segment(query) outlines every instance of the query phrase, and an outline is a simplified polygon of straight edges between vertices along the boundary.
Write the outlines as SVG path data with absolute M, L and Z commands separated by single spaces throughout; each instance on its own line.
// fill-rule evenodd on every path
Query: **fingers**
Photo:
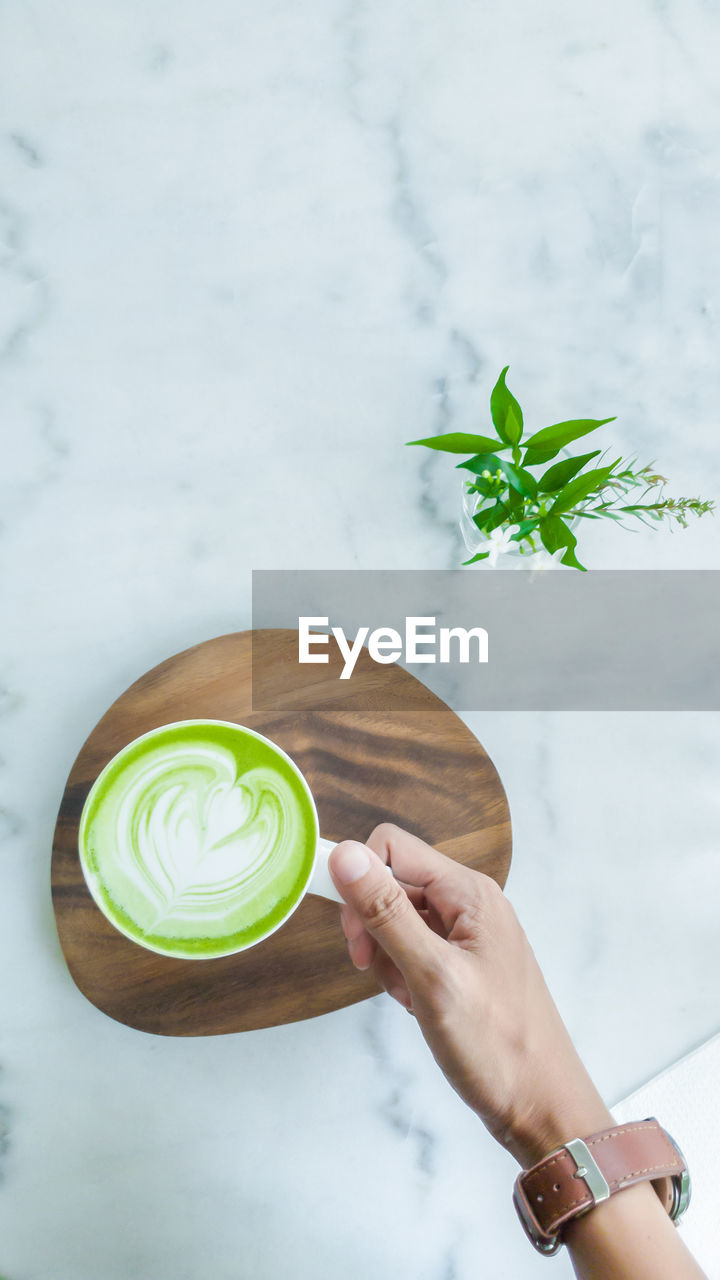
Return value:
M 368 846 L 384 861 L 390 864 L 396 877 L 407 882 L 424 888 L 442 882 L 460 887 L 468 883 L 476 873 L 471 869 L 441 853 L 418 837 L 390 823 L 382 823 L 374 829 L 367 841 Z
M 373 968 L 379 981 L 387 993 L 407 1010 L 412 1010 L 412 998 L 405 978 L 391 959 L 380 951 L 378 951 Z
M 401 884 L 388 873 L 388 869 L 378 855 L 360 842 L 347 841 L 338 845 L 330 856 L 329 867 L 337 887 L 351 910 L 346 916 L 344 926 L 351 932 L 351 941 L 364 964 L 369 955 L 360 930 L 367 932 L 408 980 L 419 979 L 442 964 L 442 942 L 420 916 Z
M 444 855 L 417 837 L 390 823 L 384 823 L 374 829 L 366 844 L 385 862 L 391 865 L 394 874 L 400 881 L 422 888 L 424 899 L 423 906 L 431 911 L 430 926 L 436 928 L 440 922 L 445 934 L 449 933 L 459 913 L 468 900 L 476 894 L 479 873 Z
M 355 911 L 346 904 L 341 909 L 341 925 L 348 944 L 348 951 L 352 962 L 356 968 L 362 971 L 369 969 L 373 962 L 377 949 L 377 945 L 374 939 L 367 932 L 361 919 Z
M 357 969 L 364 970 L 373 967 L 379 981 L 387 993 L 410 1011 L 412 1003 L 410 993 L 404 978 L 392 960 L 377 948 L 377 943 L 366 931 L 359 916 L 349 906 L 345 905 L 341 909 L 341 923 L 347 941 L 350 958 Z

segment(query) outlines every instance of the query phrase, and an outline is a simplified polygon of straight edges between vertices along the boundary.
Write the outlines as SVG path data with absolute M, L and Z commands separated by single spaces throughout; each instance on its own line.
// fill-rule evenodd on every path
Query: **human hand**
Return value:
M 614 1122 L 580 1060 L 548 990 L 529 943 L 508 900 L 492 879 L 452 860 L 398 827 L 385 823 L 374 830 L 366 846 L 349 840 L 338 845 L 328 860 L 333 878 L 346 903 L 340 912 L 351 959 L 359 970 L 372 968 L 386 991 L 413 1013 L 436 1060 L 455 1090 L 479 1115 L 495 1138 L 527 1168 L 570 1138 L 609 1128 Z

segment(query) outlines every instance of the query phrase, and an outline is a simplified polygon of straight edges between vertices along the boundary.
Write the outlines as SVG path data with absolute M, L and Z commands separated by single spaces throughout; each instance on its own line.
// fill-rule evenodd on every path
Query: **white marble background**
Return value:
M 417 1280 L 500 1280 L 545 1274 L 517 1227 L 509 1197 L 514 1168 L 440 1078 L 412 1020 L 383 997 L 323 1019 L 260 1033 L 187 1042 L 152 1038 L 111 1023 L 79 997 L 62 963 L 49 900 L 49 844 L 66 773 L 84 737 L 111 700 L 148 666 L 198 640 L 248 625 L 251 567 L 443 567 L 457 564 L 456 481 L 448 460 L 403 450 L 403 441 L 448 427 L 480 430 L 491 383 L 502 364 L 535 427 L 564 416 L 618 414 L 612 439 L 662 465 L 678 492 L 718 496 L 720 170 L 717 0 L 649 0 L 636 6 L 458 0 L 316 0 L 312 5 L 184 0 L 9 0 L 1 14 L 0 309 L 2 627 L 0 631 L 0 1106 L 0 1273 L 9 1280 L 260 1280 L 411 1275 Z M 515 821 L 515 859 L 509 886 L 582 1053 L 611 1101 L 718 1029 L 718 720 L 715 715 L 468 716 L 502 771 Z M 720 567 L 718 524 L 707 519 L 681 535 L 591 530 L 589 562 L 598 566 Z

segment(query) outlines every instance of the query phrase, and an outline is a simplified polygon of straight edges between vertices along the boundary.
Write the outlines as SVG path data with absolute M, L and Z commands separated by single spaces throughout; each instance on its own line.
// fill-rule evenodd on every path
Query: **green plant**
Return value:
M 449 453 L 471 455 L 457 465 L 471 474 L 466 486 L 469 494 L 477 495 L 472 520 L 489 547 L 472 556 L 465 564 L 487 559 L 498 544 L 497 530 L 505 533 L 501 541 L 518 543 L 521 553 L 532 554 L 543 548 L 566 565 L 585 570 L 576 555 L 577 539 L 569 523 L 582 519 L 609 519 L 623 524 L 631 517 L 647 524 L 667 520 L 686 527 L 688 514 L 702 515 L 714 511 L 714 502 L 693 498 L 665 498 L 666 478 L 654 471 L 654 464 L 639 466 L 637 459 L 616 458 L 608 463 L 607 452 L 599 449 L 553 462 L 566 447 L 616 419 L 581 419 L 558 422 L 525 438 L 523 410 L 506 385 L 507 365 L 502 371 L 490 396 L 490 413 L 495 436 L 453 432 L 407 443 Z

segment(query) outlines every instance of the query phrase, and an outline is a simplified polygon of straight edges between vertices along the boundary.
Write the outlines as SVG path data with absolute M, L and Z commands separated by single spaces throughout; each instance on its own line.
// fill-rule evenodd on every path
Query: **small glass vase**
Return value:
M 480 495 L 468 491 L 468 481 L 463 480 L 460 520 L 460 529 L 470 557 L 487 550 L 488 557 L 469 567 L 477 568 L 512 570 L 518 569 L 537 570 L 568 568 L 561 561 L 566 549 L 562 548 L 551 554 L 543 546 L 534 551 L 526 544 L 511 540 L 508 529 L 494 531 L 489 537 L 480 531 L 474 522 L 473 517 L 477 509 Z M 573 529 L 579 521 L 576 516 L 569 524 Z

